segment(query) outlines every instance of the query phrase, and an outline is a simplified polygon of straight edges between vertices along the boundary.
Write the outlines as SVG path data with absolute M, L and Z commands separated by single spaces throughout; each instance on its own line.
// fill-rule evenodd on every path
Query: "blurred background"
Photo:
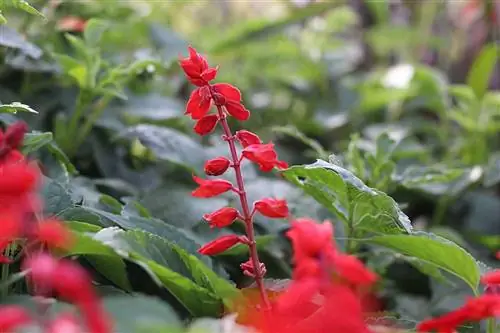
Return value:
M 27 104 L 40 114 L 18 113 L 39 135 L 29 151 L 39 159 L 58 194 L 47 211 L 73 221 L 90 215 L 74 209 L 84 207 L 121 214 L 123 219 L 138 215 L 157 218 L 188 233 L 200 244 L 225 231 L 209 231 L 201 216 L 231 202 L 225 198 L 198 200 L 188 196 L 193 187 L 191 173 L 202 174 L 204 160 L 227 152 L 217 136 L 200 138 L 192 133 L 193 122 L 182 114 L 192 89 L 177 64 L 178 57 L 187 55 L 187 45 L 192 45 L 214 65 L 219 64 L 218 82 L 230 82 L 242 90 L 244 103 L 252 115 L 243 126 L 276 143 L 280 158 L 292 165 L 310 163 L 320 158 L 342 166 L 371 187 L 389 194 L 411 219 L 415 229 L 429 231 L 460 244 L 492 268 L 499 265 L 494 253 L 500 250 L 500 1 L 490 0 L 266 0 L 256 1 L 234 0 L 191 1 L 145 0 L 30 0 L 26 2 L 13 0 L 11 6 L 1 6 L 0 47 L 0 103 L 22 102 L 11 107 L 25 112 Z M 432 284 L 428 276 L 436 272 L 407 258 L 372 255 L 366 259 L 395 283 L 385 293 L 399 300 L 399 313 L 411 311 L 402 295 L 414 294 L 438 301 L 451 289 Z M 284 180 L 262 175 L 249 166 L 245 171 L 251 198 L 287 197 L 294 215 L 336 219 L 333 214 Z M 256 223 L 270 277 L 283 278 L 290 274 L 286 247 L 276 239 L 288 224 L 257 218 Z M 240 275 L 241 250 L 221 259 L 232 279 L 242 286 L 248 282 Z M 426 317 L 430 306 L 413 303 L 411 319 Z M 0 113 L 0 121 L 7 124 L 17 119 L 12 114 Z M 385 218 L 377 206 L 370 209 L 377 219 Z M 439 309 L 460 304 L 459 299 Z M 233 122 L 235 131 L 243 125 Z

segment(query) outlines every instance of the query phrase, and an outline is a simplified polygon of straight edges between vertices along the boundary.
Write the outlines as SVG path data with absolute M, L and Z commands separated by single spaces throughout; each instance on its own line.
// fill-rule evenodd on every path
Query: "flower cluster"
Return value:
M 486 293 L 477 297 L 467 299 L 464 305 L 453 311 L 436 318 L 431 318 L 420 323 L 417 327 L 417 332 L 430 332 L 434 331 L 442 333 L 452 333 L 456 332 L 457 328 L 463 324 L 469 322 L 476 322 L 490 318 L 498 318 L 500 315 L 500 294 L 496 291 L 500 285 L 500 270 L 496 270 L 488 273 L 482 276 L 481 281 L 486 287 Z
M 189 57 L 180 60 L 180 64 L 188 80 L 197 87 L 191 94 L 188 101 L 185 114 L 189 115 L 195 122 L 194 131 L 200 135 L 207 135 L 215 129 L 216 125 L 220 123 L 224 132 L 223 138 L 229 145 L 230 157 L 219 156 L 206 162 L 204 169 L 208 176 L 221 176 L 230 168 L 234 169 L 237 185 L 225 179 L 205 179 L 193 176 L 194 180 L 199 186 L 192 193 L 193 197 L 207 198 L 216 196 L 231 191 L 238 195 L 241 203 L 241 211 L 231 207 L 225 207 L 204 215 L 204 219 L 213 227 L 221 228 L 229 226 L 237 220 L 243 221 L 246 228 L 246 236 L 230 235 L 223 236 L 203 246 L 198 251 L 205 255 L 217 255 L 240 243 L 248 245 L 250 252 L 250 259 L 241 265 L 244 275 L 254 277 L 261 291 L 263 304 L 266 306 L 268 302 L 262 283 L 262 278 L 265 273 L 265 268 L 258 258 L 253 227 L 253 217 L 256 212 L 270 218 L 286 218 L 289 214 L 287 201 L 275 198 L 264 198 L 253 203 L 253 209 L 250 209 L 245 190 L 241 169 L 241 164 L 245 159 L 254 163 L 264 172 L 271 172 L 274 168 L 283 169 L 287 168 L 287 164 L 279 159 L 272 142 L 265 143 L 254 133 L 245 130 L 237 131 L 234 135 L 230 129 L 226 118 L 230 116 L 240 121 L 245 121 L 250 117 L 250 113 L 242 103 L 242 94 L 237 88 L 227 83 L 210 83 L 217 77 L 218 67 L 210 67 L 206 59 L 189 46 Z M 241 145 L 242 151 L 238 153 L 236 142 Z M 216 110 L 215 114 L 210 112 L 212 105 Z
M 287 237 L 291 240 L 294 252 L 294 261 L 295 265 L 292 282 L 284 292 L 273 300 L 270 311 L 266 313 L 248 307 L 240 315 L 240 322 L 256 327 L 261 333 L 304 333 L 308 332 L 321 333 L 338 333 L 342 332 L 359 333 L 372 333 L 365 322 L 362 300 L 365 293 L 377 280 L 377 275 L 368 269 L 355 257 L 341 252 L 332 244 L 333 230 L 331 222 L 327 221 L 321 224 L 310 219 L 302 218 L 292 221 L 290 229 L 287 233 Z
M 71 245 L 71 234 L 60 222 L 53 218 L 37 220 L 42 206 L 35 192 L 40 179 L 40 174 L 36 166 L 27 161 L 18 149 L 22 142 L 27 126 L 20 122 L 12 125 L 4 132 L 0 131 L 0 254 L 0 263 L 6 265 L 13 261 L 12 255 L 22 246 L 22 251 L 18 254 L 24 257 L 22 268 L 28 273 L 27 280 L 34 296 L 48 296 L 55 292 L 59 297 L 76 305 L 80 310 L 88 332 L 97 333 L 111 332 L 110 323 L 101 308 L 100 302 L 93 290 L 91 279 L 83 268 L 70 260 L 58 260 L 47 253 L 46 248 L 66 248 Z M 0 332 L 10 332 L 18 327 L 37 322 L 24 308 L 16 306 L 0 306 Z M 71 313 L 66 313 L 50 320 L 43 320 L 43 332 L 49 333 L 74 332 L 84 332 L 80 328 L 80 320 Z M 40 319 L 46 315 L 41 313 Z
M 278 159 L 273 142 L 265 143 L 254 133 L 244 130 L 237 131 L 233 136 L 227 121 L 228 115 L 243 122 L 249 118 L 250 112 L 243 106 L 241 92 L 235 87 L 226 83 L 209 83 L 216 78 L 218 68 L 209 67 L 206 59 L 189 47 L 189 57 L 180 60 L 180 64 L 190 82 L 197 86 L 189 98 L 186 114 L 196 121 L 194 131 L 200 135 L 210 134 L 219 122 L 224 132 L 223 138 L 229 145 L 230 157 L 219 156 L 206 162 L 204 170 L 208 176 L 221 176 L 231 167 L 235 170 L 236 184 L 224 179 L 205 179 L 193 176 L 198 186 L 191 194 L 196 197 L 208 198 L 232 191 L 240 197 L 241 211 L 232 207 L 225 207 L 203 216 L 210 226 L 220 228 L 229 226 L 236 220 L 242 220 L 246 227 L 246 236 L 225 235 L 201 247 L 198 252 L 207 255 L 217 255 L 240 243 L 249 246 L 250 259 L 240 265 L 244 274 L 255 279 L 260 301 L 254 302 L 245 298 L 243 311 L 238 311 L 240 322 L 254 327 L 263 333 L 299 332 L 326 333 L 369 333 L 363 314 L 363 293 L 377 281 L 377 276 L 363 265 L 356 257 L 339 252 L 332 243 L 333 229 L 331 222 L 318 223 L 309 219 L 297 219 L 293 221 L 287 234 L 293 245 L 295 266 L 292 283 L 277 297 L 271 298 L 263 283 L 263 276 L 266 271 L 264 264 L 260 262 L 257 254 L 253 224 L 253 219 L 255 212 L 270 218 L 289 218 L 289 209 L 286 201 L 278 198 L 265 198 L 255 201 L 250 209 L 245 190 L 240 164 L 245 159 L 254 163 L 264 172 L 287 168 L 287 164 Z M 236 142 L 241 145 L 241 154 L 236 150 Z M 216 107 L 216 113 L 210 113 L 212 105 Z

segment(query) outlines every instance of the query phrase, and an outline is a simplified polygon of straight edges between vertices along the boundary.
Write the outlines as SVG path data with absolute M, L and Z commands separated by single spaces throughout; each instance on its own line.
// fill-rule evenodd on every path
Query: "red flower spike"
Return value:
M 203 217 L 209 224 L 211 228 L 217 227 L 222 228 L 228 226 L 233 223 L 235 219 L 239 216 L 239 212 L 235 209 L 231 207 L 224 207 L 209 214 L 205 214 Z
M 211 106 L 212 101 L 208 91 L 208 87 L 204 86 L 196 89 L 192 92 L 186 106 L 186 110 L 185 114 L 191 115 L 191 118 L 197 120 L 203 118 L 209 110 Z
M 218 176 L 224 174 L 225 172 L 229 167 L 231 163 L 227 158 L 223 157 L 218 157 L 207 161 L 204 166 L 204 170 L 207 175 L 212 176 Z
M 53 219 L 49 219 L 40 223 L 37 231 L 34 236 L 39 241 L 45 244 L 50 247 L 57 248 L 69 248 L 72 242 L 72 234 L 66 229 L 62 223 L 57 220 Z
M 198 250 L 199 253 L 204 255 L 211 256 L 219 254 L 227 250 L 237 244 L 243 243 L 241 237 L 234 235 L 228 235 L 226 236 L 222 236 L 206 244 Z
M 4 138 L 6 145 L 12 149 L 16 149 L 19 148 L 23 141 L 25 133 L 27 132 L 28 128 L 27 124 L 21 121 L 18 121 L 8 127 L 5 133 L 5 137 Z
M 215 79 L 218 71 L 218 67 L 214 68 L 210 68 L 202 73 L 201 74 L 202 79 L 206 81 L 207 82 L 211 81 Z
M 274 218 L 285 218 L 289 215 L 289 211 L 286 200 L 282 200 L 270 198 L 266 198 L 255 202 L 254 205 L 255 209 L 261 214 L 267 217 Z
M 481 278 L 481 283 L 485 285 L 500 285 L 500 270 L 495 270 L 484 274 Z
M 30 316 L 24 308 L 20 306 L 9 305 L 7 306 L 0 307 L 0 332 L 12 332 L 18 328 L 25 325 L 30 324 L 32 320 Z
M 230 100 L 226 101 L 225 107 L 228 113 L 236 119 L 242 121 L 246 121 L 250 117 L 250 113 L 241 103 L 237 102 L 229 101 Z
M 242 98 L 241 91 L 240 93 L 239 89 L 230 84 L 226 83 L 217 83 L 212 86 L 212 87 L 215 93 L 217 93 L 225 97 L 225 99 L 230 100 L 236 102 L 240 102 Z
M 245 148 L 251 145 L 261 144 L 262 142 L 260 138 L 254 133 L 246 130 L 239 130 L 241 131 L 237 131 L 235 135 L 236 137 L 239 141 L 243 148 Z
M 82 331 L 80 327 L 78 318 L 74 314 L 70 313 L 65 313 L 58 315 L 59 316 L 50 322 L 49 322 L 45 329 L 44 333 L 81 333 Z
M 200 186 L 192 192 L 192 196 L 202 198 L 207 198 L 219 195 L 232 189 L 233 187 L 232 183 L 226 180 L 219 179 L 209 180 L 203 179 L 193 175 L 193 180 Z
M 215 74 L 212 73 L 214 69 L 209 69 L 208 63 L 204 57 L 197 53 L 195 49 L 189 46 L 189 57 L 180 60 L 180 65 L 184 71 L 187 77 L 190 82 L 197 86 L 204 86 L 208 84 L 206 79 L 202 78 L 202 73 L 209 78 L 213 75 L 215 78 L 216 70 L 215 68 Z
M 249 160 L 259 165 L 260 170 L 265 172 L 269 172 L 276 166 L 282 168 L 287 164 L 277 159 L 277 154 L 274 149 L 274 143 L 269 143 L 267 144 L 253 144 L 248 146 L 243 149 L 242 155 Z
M 212 132 L 216 126 L 218 121 L 218 116 L 215 114 L 211 114 L 213 115 L 209 115 L 205 116 L 199 120 L 197 122 L 194 127 L 194 131 L 201 136 L 207 135 L 208 134 Z

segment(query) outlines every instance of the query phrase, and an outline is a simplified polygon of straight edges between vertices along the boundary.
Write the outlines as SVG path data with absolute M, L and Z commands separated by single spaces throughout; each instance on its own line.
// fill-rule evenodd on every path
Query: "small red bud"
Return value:
M 289 215 L 289 211 L 286 200 L 282 200 L 270 198 L 266 198 L 255 202 L 254 206 L 257 211 L 263 215 L 272 218 L 284 218 Z
M 212 176 L 218 176 L 224 174 L 227 169 L 228 169 L 230 165 L 230 161 L 227 158 L 223 157 L 217 157 L 206 162 L 204 168 L 206 174 Z
M 244 148 L 245 148 L 250 145 L 258 144 L 262 143 L 261 139 L 254 133 L 246 130 L 239 130 L 241 131 L 237 131 L 235 135 L 243 147 Z
M 210 256 L 219 254 L 227 250 L 237 244 L 242 242 L 242 237 L 235 235 L 226 235 L 228 236 L 223 236 L 216 239 L 208 243 L 201 247 L 198 251 L 201 254 Z
M 235 208 L 229 207 L 224 207 L 209 214 L 205 214 L 203 217 L 209 224 L 211 228 L 215 227 L 222 228 L 228 226 L 233 223 L 235 219 L 239 216 L 239 212 Z
M 192 192 L 192 196 L 202 198 L 206 198 L 213 197 L 228 191 L 232 189 L 233 187 L 232 183 L 226 180 L 220 179 L 203 179 L 199 177 L 193 175 L 193 180 L 200 186 Z

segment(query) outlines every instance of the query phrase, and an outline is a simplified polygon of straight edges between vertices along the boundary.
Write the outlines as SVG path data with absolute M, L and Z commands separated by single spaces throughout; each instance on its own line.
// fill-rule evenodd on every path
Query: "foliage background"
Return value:
M 419 319 L 457 307 L 465 294 L 478 292 L 478 273 L 499 266 L 493 254 L 500 249 L 500 158 L 498 137 L 500 108 L 499 24 L 491 18 L 500 8 L 494 1 L 145 1 L 31 1 L 32 10 L 20 1 L 3 1 L 0 8 L 7 24 L 0 26 L 0 120 L 6 125 L 21 117 L 34 130 L 25 142 L 25 151 L 38 160 L 47 177 L 42 188 L 47 214 L 60 216 L 75 232 L 80 242 L 67 256 L 74 256 L 92 270 L 111 311 L 120 318 L 120 333 L 156 326 L 179 327 L 182 319 L 219 316 L 227 298 L 252 283 L 242 276 L 237 265 L 245 260 L 245 250 L 239 247 L 215 259 L 196 254 L 198 246 L 228 231 L 210 230 L 200 216 L 232 202 L 230 197 L 202 200 L 190 197 L 192 173 L 201 174 L 205 159 L 227 153 L 217 138 L 196 138 L 191 132 L 192 122 L 182 115 L 190 89 L 176 62 L 189 43 L 208 56 L 210 63 L 221 65 L 218 79 L 239 86 L 252 116 L 244 127 L 277 144 L 280 157 L 294 166 L 282 178 L 264 176 L 248 164 L 244 167 L 251 199 L 267 196 L 287 197 L 294 215 L 334 221 L 339 244 L 361 256 L 386 279 L 377 294 L 384 299 L 386 315 L 411 329 Z M 288 223 L 258 217 L 258 243 L 267 266 L 270 289 L 277 289 L 290 276 L 289 246 L 283 236 Z M 64 32 L 62 20 L 72 15 L 89 21 L 84 32 Z M 128 310 L 143 319 L 132 325 L 121 305 L 134 295 L 139 300 Z M 6 289 L 7 294 L 21 294 L 24 285 L 20 279 Z M 11 296 L 4 301 L 24 301 L 22 296 Z M 325 162 L 304 167 L 319 158 Z M 233 232 L 243 232 L 242 226 L 235 225 Z

